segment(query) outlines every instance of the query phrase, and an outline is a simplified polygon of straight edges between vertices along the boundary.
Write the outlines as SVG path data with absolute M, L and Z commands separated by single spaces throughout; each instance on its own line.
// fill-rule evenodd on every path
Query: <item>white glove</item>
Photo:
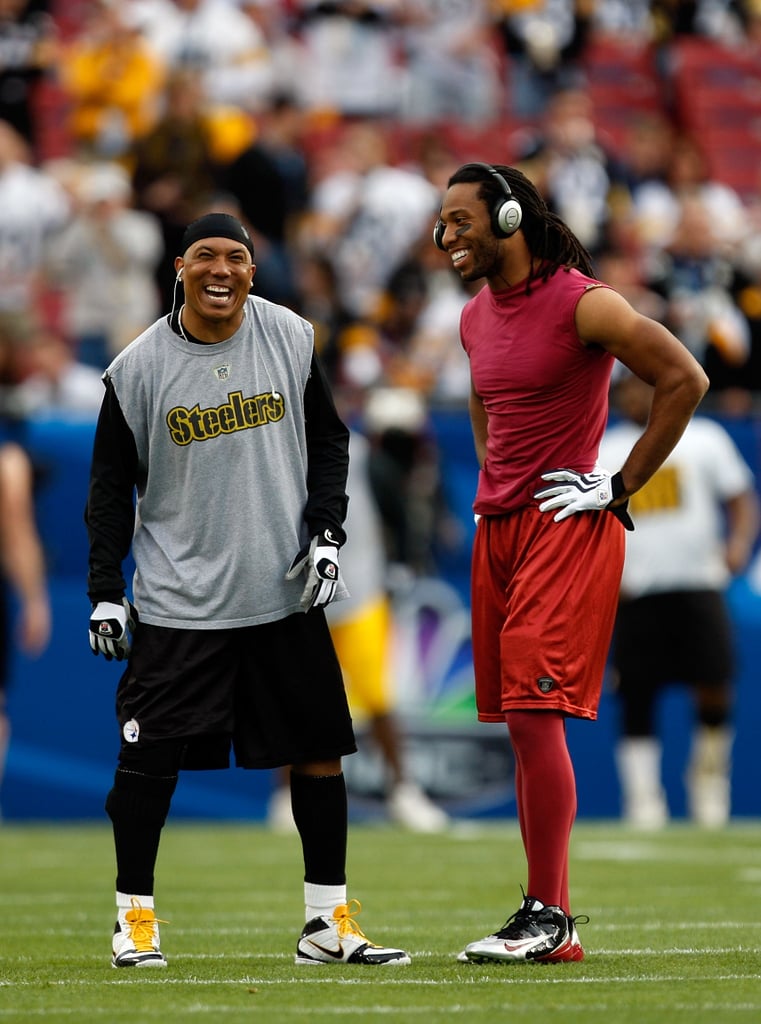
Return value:
M 330 530 L 326 529 L 311 539 L 309 546 L 301 550 L 294 559 L 286 575 L 287 580 L 295 579 L 302 571 L 306 570 L 306 583 L 300 599 L 300 604 L 305 613 L 314 607 L 326 606 L 335 596 L 340 576 L 338 557 L 339 544 Z
M 89 623 L 89 637 L 91 649 L 94 655 L 103 654 L 108 661 L 115 659 L 119 661 L 123 660 L 128 656 L 131 646 L 131 634 L 137 625 L 137 612 L 125 596 L 120 603 L 100 602 L 94 606 Z
M 634 524 L 627 511 L 628 501 L 612 509 L 611 504 L 623 491 L 623 482 L 620 473 L 612 474 L 597 465 L 593 471 L 584 474 L 568 469 L 562 469 L 542 474 L 542 479 L 548 481 L 556 481 L 555 486 L 544 488 L 535 494 L 534 498 L 542 502 L 538 509 L 543 512 L 559 510 L 554 517 L 554 521 L 559 522 L 577 512 L 607 510 L 613 513 L 623 524 L 627 530 L 634 530 Z

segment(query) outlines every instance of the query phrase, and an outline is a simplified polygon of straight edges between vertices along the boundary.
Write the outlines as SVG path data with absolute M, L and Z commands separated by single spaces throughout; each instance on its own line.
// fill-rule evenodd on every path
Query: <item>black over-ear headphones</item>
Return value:
M 481 168 L 493 176 L 499 184 L 504 195 L 495 202 L 490 212 L 491 227 L 495 236 L 499 238 L 509 237 L 517 231 L 522 221 L 522 209 L 518 201 L 514 199 L 511 189 L 503 175 L 490 165 L 483 163 L 474 163 L 468 166 Z M 435 244 L 438 248 L 444 250 L 443 237 L 445 229 L 443 222 L 439 219 L 434 227 L 433 238 Z

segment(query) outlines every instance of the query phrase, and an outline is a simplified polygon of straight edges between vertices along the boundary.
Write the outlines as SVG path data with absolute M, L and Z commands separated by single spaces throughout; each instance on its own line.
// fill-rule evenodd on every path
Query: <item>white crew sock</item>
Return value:
M 127 894 L 116 891 L 116 903 L 119 919 L 123 921 L 125 915 L 129 910 L 133 909 L 132 904 L 133 899 L 138 901 L 141 907 L 148 909 L 154 909 L 154 895 L 145 895 Z
M 331 920 L 336 906 L 347 904 L 347 885 L 325 885 L 314 883 L 304 882 L 305 920 L 308 922 L 319 916 L 326 917 Z
M 686 779 L 689 812 L 692 819 L 706 828 L 719 828 L 729 821 L 731 797 L 730 790 L 731 753 L 734 736 L 733 728 L 725 725 L 715 726 L 700 725 L 694 730 Z
M 615 755 L 621 789 L 623 817 L 633 826 L 648 829 L 661 828 L 668 820 L 668 808 L 661 780 L 661 761 L 662 749 L 660 741 L 654 737 L 624 737 L 617 743 Z

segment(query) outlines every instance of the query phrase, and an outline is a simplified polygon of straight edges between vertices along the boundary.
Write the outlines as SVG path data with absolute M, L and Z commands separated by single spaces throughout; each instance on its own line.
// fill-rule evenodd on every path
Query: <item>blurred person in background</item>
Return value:
M 343 675 L 353 720 L 359 728 L 366 727 L 370 742 L 381 756 L 386 811 L 390 820 L 413 832 L 429 833 L 443 830 L 450 824 L 447 814 L 432 801 L 412 776 L 405 751 L 404 728 L 394 711 L 397 700 L 396 681 L 393 677 L 393 613 L 388 591 L 387 559 L 377 506 L 369 484 L 369 443 L 362 434 L 354 429 L 350 435 L 348 488 L 349 504 L 345 525 L 347 540 L 341 551 L 341 571 L 350 593 L 349 598 L 326 608 L 326 614 Z M 279 786 L 273 794 L 268 810 L 268 823 L 275 829 L 293 830 L 293 822 L 287 778 L 281 777 Z
M 736 273 L 734 258 L 736 252 L 722 237 L 722 227 L 718 225 L 704 198 L 699 194 L 690 193 L 682 197 L 678 207 L 678 217 L 669 241 L 657 255 L 650 254 L 644 258 L 647 285 L 665 299 L 664 323 L 675 331 L 702 365 L 707 368 L 711 358 L 730 367 L 742 367 L 748 358 L 750 349 L 750 330 L 747 319 L 735 301 L 734 292 Z
M 101 405 L 103 393 L 102 370 L 77 359 L 72 344 L 51 327 L 42 327 L 27 338 L 24 345 L 19 347 L 16 354 L 19 381 L 13 390 L 14 409 L 24 418 L 39 415 L 73 414 L 90 416 L 94 419 Z
M 114 162 L 93 162 L 82 167 L 79 183 L 74 185 L 76 207 L 70 219 L 47 247 L 46 264 L 50 282 L 60 288 L 62 326 L 73 346 L 76 360 L 103 370 L 121 349 L 151 323 L 159 313 L 159 295 L 154 275 L 164 248 L 159 221 L 153 214 L 134 208 L 131 178 L 122 166 Z
M 134 147 L 131 154 L 132 178 L 136 208 L 155 216 L 160 226 L 163 242 L 163 251 L 156 270 L 156 278 L 162 311 L 171 309 L 175 288 L 174 256 L 187 224 L 209 205 L 217 191 L 221 160 L 216 157 L 215 142 L 214 108 L 209 104 L 199 77 L 192 70 L 180 69 L 169 73 L 165 88 L 163 109 L 151 133 Z M 248 136 L 240 140 L 241 146 L 247 143 Z
M 33 487 L 34 474 L 31 462 L 23 448 L 13 441 L 3 440 L 0 444 L 0 601 L 0 786 L 3 778 L 11 730 L 7 704 L 7 692 L 12 651 L 18 649 L 29 657 L 38 657 L 48 645 L 51 631 L 51 613 L 43 548 L 36 524 Z
M 259 112 L 274 87 L 274 70 L 266 38 L 256 21 L 241 10 L 238 4 L 229 0 L 132 0 L 123 6 L 131 8 L 133 18 L 168 73 L 186 69 L 198 77 L 202 91 L 212 105 L 237 107 L 250 113 Z
M 568 224 L 585 247 L 593 253 L 603 244 L 610 216 L 610 206 L 613 198 L 620 191 L 626 192 L 625 174 L 620 158 L 605 147 L 596 126 L 592 96 L 583 86 L 565 88 L 552 94 L 535 129 L 522 131 L 516 162 L 536 184 L 549 207 Z
M 756 0 L 687 0 L 651 0 L 650 4 L 656 41 L 663 45 L 682 35 L 693 35 L 706 38 L 732 46 L 742 43 L 749 20 L 749 12 Z
M 305 137 L 308 121 L 303 105 L 297 98 L 294 89 L 283 89 L 272 94 L 265 110 L 256 119 L 256 140 L 265 153 L 273 160 L 284 182 L 286 214 L 286 235 L 288 239 L 294 238 L 300 218 L 307 206 L 311 184 L 311 170 L 305 149 Z
M 732 417 L 753 417 L 761 390 L 761 265 L 748 262 L 739 268 L 734 278 L 732 296 L 738 312 L 744 317 L 748 332 L 748 354 L 743 361 L 732 364 L 726 362 L 716 350 L 710 348 L 707 353 L 706 370 L 711 378 L 711 388 L 717 411 L 724 415 Z
M 499 117 L 503 108 L 503 89 L 500 79 L 499 42 L 486 0 L 408 0 L 404 7 L 404 23 L 401 36 L 404 55 L 403 89 L 401 107 L 401 118 L 414 123 L 446 122 L 449 118 L 469 124 L 488 123 Z
M 651 249 L 657 262 L 658 253 L 672 243 L 682 218 L 684 203 L 701 204 L 710 220 L 710 234 L 725 256 L 742 244 L 748 232 L 747 215 L 744 202 L 732 187 L 711 175 L 706 155 L 698 139 L 684 133 L 672 134 L 670 144 L 665 138 L 661 140 L 662 155 L 659 162 L 665 162 L 664 173 L 645 173 L 633 178 L 629 184 L 633 208 L 632 212 L 642 244 Z M 636 173 L 638 152 L 636 141 L 634 159 L 629 164 L 628 154 L 624 154 L 624 168 L 632 167 Z
M 636 250 L 624 245 L 619 246 L 610 244 L 596 254 L 595 265 L 599 278 L 624 296 L 637 311 L 650 318 L 662 322 L 666 315 L 667 303 L 664 297 L 646 284 L 643 272 L 641 254 Z
M 110 0 L 96 0 L 86 8 L 83 28 L 59 51 L 58 76 L 68 107 L 68 128 L 73 144 L 80 154 L 95 159 L 128 159 L 131 147 L 148 134 L 157 117 L 165 73 L 160 57 L 142 33 L 130 2 L 115 3 Z
M 438 453 L 429 417 L 429 395 L 436 379 L 436 365 L 418 359 L 412 348 L 416 337 L 419 318 L 426 302 L 427 282 L 421 265 L 411 260 L 393 272 L 374 315 L 344 331 L 337 373 L 347 404 L 352 406 L 370 445 L 368 456 L 368 476 L 380 516 L 390 578 L 406 585 L 416 577 L 433 572 L 433 552 L 439 490 Z
M 590 21 L 596 0 L 544 0 L 540 2 L 527 2 L 519 0 L 493 0 L 494 19 L 501 35 L 505 54 L 507 106 L 512 115 L 520 120 L 534 120 L 542 115 L 551 99 L 557 92 L 580 85 L 578 59 L 582 53 L 589 35 Z
M 431 400 L 464 400 L 468 387 L 467 361 L 457 338 L 458 316 L 468 296 L 450 267 L 421 254 L 422 245 L 411 249 L 412 256 L 392 273 L 372 316 L 354 316 L 342 305 L 337 290 L 337 273 L 325 256 L 302 262 L 301 286 L 308 284 L 312 294 L 306 307 L 318 321 L 317 337 L 323 340 L 331 374 L 341 390 L 342 401 L 369 440 L 368 474 L 380 517 L 392 589 L 409 587 L 416 578 L 435 573 L 435 544 L 449 533 L 452 523 L 444 504 L 439 467 L 439 452 L 429 413 Z
M 220 190 L 234 197 L 256 247 L 258 264 L 254 288 L 256 293 L 275 302 L 294 307 L 297 300 L 297 293 L 290 242 L 295 240 L 300 216 L 308 203 L 308 170 L 304 159 L 298 160 L 298 135 L 302 112 L 288 96 L 274 96 L 267 110 L 257 122 L 257 127 L 250 142 L 232 159 L 220 167 L 217 178 Z
M 621 736 L 616 748 L 624 820 L 640 828 L 660 828 L 669 820 L 669 808 L 662 782 L 662 749 L 657 720 L 657 701 L 669 684 L 688 685 L 694 706 L 694 728 L 685 779 L 689 817 L 702 826 L 719 827 L 727 823 L 731 811 L 732 685 L 735 669 L 733 626 L 725 593 L 731 580 L 746 569 L 759 531 L 759 504 L 751 471 L 725 429 L 715 421 L 699 416 L 693 418 L 670 454 L 645 485 L 630 498 L 630 508 L 637 528 L 628 540 L 611 658 L 619 707 Z M 624 419 L 608 429 L 601 444 L 600 459 L 606 465 L 619 466 L 647 426 L 652 403 L 652 387 L 627 372 L 615 383 L 614 402 Z
M 372 317 L 377 314 L 385 289 L 393 274 L 407 259 L 410 252 L 429 231 L 440 200 L 440 191 L 421 174 L 394 164 L 384 126 L 365 119 L 347 125 L 331 155 L 332 166 L 313 186 L 309 207 L 301 223 L 300 244 L 324 247 L 335 263 L 343 303 L 355 316 Z
M 43 0 L 0 0 L 0 119 L 12 125 L 26 142 L 35 158 L 39 158 L 42 141 L 36 99 L 39 86 L 47 78 L 52 79 L 57 66 L 59 41 L 56 23 L 49 10 L 49 4 Z
M 400 112 L 403 66 L 399 34 L 406 0 L 294 0 L 294 30 L 301 47 L 300 66 L 310 71 L 298 81 L 302 99 L 308 109 L 322 115 L 344 118 L 395 118 Z
M 653 35 L 652 10 L 654 6 L 652 0 L 594 0 L 583 5 L 590 14 L 590 26 L 594 38 L 611 39 L 615 41 L 624 39 L 632 46 L 646 46 L 651 40 Z
M 624 137 L 623 151 L 621 155 L 623 174 L 631 199 L 646 187 L 663 188 L 669 177 L 671 157 L 675 139 L 675 131 L 671 120 L 665 111 L 633 112 Z
M 413 170 L 435 186 L 440 193 L 444 191 L 449 176 L 456 169 L 460 162 L 457 152 L 457 142 L 444 137 L 438 126 L 433 125 L 418 132 L 414 127 L 408 140 L 408 148 L 405 160 L 401 163 L 407 170 Z
M 295 309 L 311 323 L 315 333 L 315 346 L 327 373 L 334 386 L 340 384 L 343 388 L 347 383 L 343 374 L 343 359 L 347 348 L 351 346 L 352 338 L 369 339 L 363 345 L 373 351 L 376 339 L 375 332 L 371 325 L 359 322 L 344 305 L 340 292 L 337 272 L 334 263 L 322 249 L 303 246 L 295 251 L 295 277 L 298 293 Z M 370 373 L 374 372 L 375 362 L 371 355 Z M 352 403 L 356 411 L 357 403 Z
M 428 406 L 424 395 L 416 387 L 375 385 L 367 390 L 362 412 L 363 429 L 370 443 L 369 470 L 370 483 L 381 518 L 391 589 L 405 590 L 418 577 L 435 572 L 433 561 L 433 542 L 438 510 L 439 478 L 438 454 L 430 423 Z
M 462 281 L 443 254 L 430 246 L 430 240 L 426 237 L 417 247 L 412 249 L 410 258 L 397 275 L 404 281 L 404 276 L 419 276 L 421 293 L 415 317 L 410 327 L 406 350 L 406 361 L 409 368 L 408 379 L 416 379 L 431 403 L 466 402 L 469 394 L 470 382 L 468 361 L 459 341 L 459 317 L 463 307 L 476 291 L 476 287 Z M 393 295 L 394 277 L 387 290 Z
M 8 123 L 0 121 L 0 331 L 14 338 L 20 346 L 25 337 L 44 321 L 48 286 L 45 267 L 46 250 L 54 237 L 68 222 L 71 215 L 71 201 L 66 191 L 54 175 L 32 164 L 28 147 L 19 134 Z
M 236 0 L 241 11 L 253 21 L 266 46 L 271 72 L 271 82 L 265 103 L 269 106 L 269 96 L 294 92 L 300 97 L 308 90 L 309 78 L 303 74 L 303 52 L 296 27 L 298 15 L 298 4 L 292 0 Z

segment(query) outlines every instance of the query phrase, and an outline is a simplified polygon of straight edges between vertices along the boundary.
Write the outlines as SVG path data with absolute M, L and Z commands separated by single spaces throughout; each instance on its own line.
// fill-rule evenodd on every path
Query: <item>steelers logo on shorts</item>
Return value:
M 135 719 L 131 719 L 124 724 L 122 731 L 125 741 L 129 743 L 134 743 L 138 742 L 140 730 L 139 724 Z

